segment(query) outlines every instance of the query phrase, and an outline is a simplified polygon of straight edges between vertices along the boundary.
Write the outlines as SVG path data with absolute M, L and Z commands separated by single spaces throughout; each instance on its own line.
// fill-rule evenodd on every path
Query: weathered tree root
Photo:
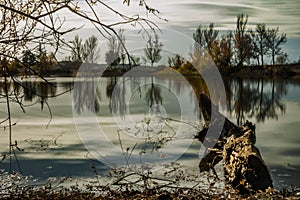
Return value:
M 227 139 L 223 149 L 223 158 L 225 174 L 227 174 L 227 179 L 229 183 L 240 191 L 245 192 L 253 190 L 256 191 L 264 191 L 270 187 L 271 189 L 273 186 L 271 177 L 258 149 L 254 146 L 255 142 L 255 128 L 251 122 L 247 122 L 242 127 L 244 131 L 243 135 L 239 137 L 232 135 Z
M 255 146 L 256 139 L 255 132 L 255 125 L 247 121 L 243 126 L 239 127 L 235 125 L 216 110 L 216 106 L 214 106 L 206 95 L 202 94 L 200 96 L 200 107 L 204 117 L 206 124 L 203 130 L 199 132 L 196 136 L 204 145 L 206 140 L 217 140 L 214 138 L 207 138 L 206 134 L 209 127 L 214 126 L 222 120 L 217 118 L 211 123 L 211 113 L 214 112 L 218 116 L 225 118 L 223 129 L 212 150 L 209 151 L 204 158 L 200 161 L 199 166 L 200 171 L 207 171 L 214 167 L 218 163 L 223 159 L 225 173 L 228 183 L 242 193 L 248 193 L 254 191 L 264 191 L 269 188 L 273 188 L 272 180 L 269 172 L 263 160 L 259 151 Z

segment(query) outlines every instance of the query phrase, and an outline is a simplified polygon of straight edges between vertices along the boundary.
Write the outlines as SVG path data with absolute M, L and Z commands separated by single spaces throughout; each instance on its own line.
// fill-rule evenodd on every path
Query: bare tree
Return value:
M 256 32 L 255 37 L 253 38 L 257 44 L 257 47 L 258 53 L 260 57 L 261 61 L 261 64 L 263 67 L 264 63 L 264 56 L 267 52 L 268 51 L 267 44 L 267 32 L 266 27 L 264 23 L 259 23 L 261 24 L 257 24 L 257 26 L 255 30 Z
M 285 33 L 281 33 L 283 34 L 279 35 L 279 29 L 278 27 L 276 28 L 272 28 L 267 30 L 267 37 L 266 35 L 267 41 L 267 47 L 269 48 L 270 54 L 272 58 L 272 63 L 274 66 L 275 62 L 275 56 L 279 56 L 283 54 L 281 46 L 282 45 L 287 42 L 287 38 Z
M 42 44 L 40 44 L 37 51 L 35 57 L 36 55 L 37 65 L 36 63 L 37 69 L 38 71 L 41 76 L 45 75 L 45 73 L 49 72 L 55 63 L 56 66 L 57 62 L 57 61 L 54 54 L 52 53 L 47 53 L 47 52 Z
M 195 42 L 195 51 L 202 52 L 201 49 L 202 48 L 206 49 L 209 55 L 219 68 L 229 68 L 227 67 L 231 64 L 232 54 L 232 45 L 231 47 L 232 39 L 232 33 L 230 33 L 226 36 L 223 35 L 222 38 L 218 39 L 219 31 L 214 29 L 214 25 L 212 22 L 207 28 L 203 29 L 201 25 L 197 28 L 196 32 L 193 35 Z M 195 52 L 194 53 L 195 56 Z
M 221 53 L 221 66 L 229 68 L 232 64 L 233 50 L 232 46 L 233 36 L 232 31 L 229 31 L 225 36 L 223 35 L 220 43 Z
M 254 30 L 250 29 L 251 41 L 252 50 L 251 57 L 257 61 L 257 64 L 259 67 L 260 63 L 260 59 L 259 46 L 257 34 Z
M 204 48 L 206 44 L 205 42 L 204 33 L 205 29 L 203 29 L 201 23 L 196 30 L 195 34 L 194 32 L 193 34 L 193 38 L 195 41 L 195 48 L 203 47 Z
M 105 55 L 105 60 L 108 65 L 112 67 L 114 67 L 118 65 L 121 60 L 124 62 L 125 57 L 124 54 L 124 47 L 125 43 L 124 30 L 120 29 L 118 32 L 118 34 L 116 36 L 114 35 L 110 37 L 107 44 L 108 46 L 108 50 Z
M 97 37 L 93 35 L 85 40 L 85 42 L 83 43 L 81 38 L 77 35 L 76 35 L 73 41 L 70 42 L 71 46 L 71 57 L 70 57 L 72 61 L 77 62 L 95 63 L 99 60 L 100 56 L 100 49 L 98 46 L 98 39 Z
M 248 17 L 249 16 L 241 14 L 237 16 L 237 25 L 235 33 L 235 46 L 237 53 L 237 66 L 244 66 L 242 65 L 246 62 L 249 62 L 251 55 L 251 38 L 247 31 L 247 27 Z
M 82 40 L 77 34 L 72 42 L 71 40 L 71 60 L 73 61 L 82 62 L 83 60 L 83 47 Z
M 210 55 L 212 52 L 212 47 L 215 40 L 217 39 L 219 32 L 218 30 L 214 30 L 214 25 L 212 22 L 206 30 L 204 30 L 204 36 L 207 47 L 207 49 Z
M 87 39 L 84 44 L 84 61 L 90 63 L 95 63 L 99 60 L 100 56 L 100 48 L 98 46 L 98 38 L 95 36 L 93 35 Z
M 200 24 L 196 31 L 193 35 L 193 37 L 196 43 L 195 46 L 195 48 L 199 48 L 198 46 L 199 44 L 201 49 L 202 48 L 206 49 L 209 53 L 209 54 L 213 53 L 211 52 L 212 50 L 214 41 L 217 39 L 219 32 L 218 30 L 214 30 L 214 25 L 213 23 L 209 23 L 211 24 L 206 28 L 203 29 L 201 25 Z
M 163 45 L 160 41 L 159 43 L 159 38 L 157 34 L 155 34 L 155 38 L 153 41 L 152 37 L 149 37 L 149 40 L 147 42 L 145 50 L 144 48 L 144 53 L 145 57 L 143 59 L 150 62 L 151 66 L 153 66 L 153 64 L 161 60 L 162 56 L 161 57 L 161 52 Z

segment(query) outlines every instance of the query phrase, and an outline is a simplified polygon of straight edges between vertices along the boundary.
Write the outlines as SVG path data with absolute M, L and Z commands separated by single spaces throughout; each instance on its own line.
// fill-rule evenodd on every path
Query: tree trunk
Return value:
M 261 62 L 262 68 L 264 65 L 264 60 L 263 56 L 264 58 L 263 45 L 261 40 L 260 45 L 260 50 Z M 261 39 L 262 41 L 262 38 Z
M 272 64 L 275 65 L 275 52 L 273 50 L 272 55 Z
M 248 121 L 242 126 L 237 126 L 225 117 L 224 126 L 219 138 L 214 147 L 200 162 L 199 165 L 200 171 L 207 171 L 215 166 L 219 162 L 223 160 L 226 179 L 232 186 L 242 193 L 247 193 L 260 190 L 265 191 L 268 187 L 273 188 L 272 179 L 259 151 L 255 146 L 256 139 L 255 134 L 255 125 Z M 204 129 L 195 136 L 203 143 L 204 140 L 209 140 L 215 138 L 206 138 L 206 134 L 209 127 L 213 126 L 217 123 L 219 119 L 215 119 L 211 122 L 212 111 L 218 116 L 222 116 L 206 95 L 202 94 L 200 96 L 200 107 L 206 123 Z

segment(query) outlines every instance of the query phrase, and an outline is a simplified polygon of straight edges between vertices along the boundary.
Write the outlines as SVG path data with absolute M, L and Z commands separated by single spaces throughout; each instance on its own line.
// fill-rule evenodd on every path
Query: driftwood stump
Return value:
M 219 162 L 223 159 L 226 181 L 242 193 L 261 190 L 264 191 L 268 188 L 273 186 L 270 174 L 263 160 L 259 151 L 255 146 L 256 139 L 255 132 L 255 125 L 247 121 L 243 126 L 239 127 L 234 124 L 217 111 L 216 106 L 214 106 L 206 95 L 202 94 L 200 96 L 200 108 L 205 120 L 206 124 L 202 131 L 196 136 L 202 143 L 206 140 L 214 140 L 211 138 L 207 138 L 206 135 L 208 128 L 215 125 L 216 123 L 220 123 L 221 119 L 215 119 L 211 122 L 211 112 L 218 112 L 215 116 L 219 116 L 225 118 L 225 123 L 218 139 L 212 150 L 200 161 L 199 165 L 200 171 L 206 171 L 214 167 Z

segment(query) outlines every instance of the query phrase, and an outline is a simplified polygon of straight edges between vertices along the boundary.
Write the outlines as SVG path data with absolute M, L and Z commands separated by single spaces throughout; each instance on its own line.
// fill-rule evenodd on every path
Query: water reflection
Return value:
M 55 82 L 48 82 L 41 80 L 35 80 L 28 79 L 21 81 L 15 80 L 13 81 L 11 80 L 6 83 L 9 85 L 7 85 L 10 98 L 14 99 L 13 102 L 17 101 L 20 105 L 25 106 L 29 106 L 25 103 L 23 103 L 23 101 L 33 103 L 40 103 L 41 107 L 41 111 L 42 109 L 43 111 L 44 105 L 48 99 L 48 98 L 58 96 L 58 91 L 59 83 Z M 71 82 L 65 82 L 61 84 L 64 91 L 67 87 L 69 91 L 71 87 Z M 0 92 L 1 94 L 5 94 L 4 83 L 0 82 Z
M 111 113 L 117 113 L 121 116 L 124 117 L 126 113 L 126 102 L 125 98 L 126 92 L 126 79 L 125 77 L 121 77 L 119 81 L 119 83 L 117 77 L 111 77 L 110 80 L 107 85 L 106 90 L 106 94 L 108 98 L 109 96 L 109 109 Z
M 227 110 L 231 117 L 236 118 L 236 125 L 242 125 L 248 119 L 254 118 L 258 122 L 264 123 L 267 119 L 278 119 L 279 115 L 286 113 L 286 106 L 283 99 L 287 94 L 288 89 L 288 85 L 285 81 L 275 80 L 253 79 L 249 80 L 245 79 L 239 79 L 225 78 L 224 83 L 226 92 Z M 126 95 L 130 95 L 132 89 L 136 89 L 142 98 L 142 91 L 141 87 L 135 85 L 134 78 L 126 77 L 110 77 L 108 78 L 95 78 L 92 80 L 78 80 L 76 89 L 74 87 L 73 96 L 75 105 L 75 109 L 79 114 L 85 109 L 97 113 L 100 111 L 101 95 L 106 91 L 106 97 L 109 99 L 108 106 L 111 113 L 117 113 L 124 117 L 126 110 Z M 73 81 L 53 81 L 50 83 L 43 81 L 25 80 L 18 83 L 8 82 L 8 86 L 9 90 L 14 92 L 17 96 L 23 97 L 23 100 L 27 102 L 39 102 L 41 106 L 43 110 L 45 102 L 51 97 L 54 97 L 65 91 L 70 91 L 73 86 Z M 154 77 L 144 77 L 145 80 L 149 79 L 147 88 L 145 87 L 144 96 L 146 104 L 150 107 L 156 104 L 162 104 L 164 93 L 161 89 L 160 85 L 155 83 Z M 203 79 L 198 76 L 190 76 L 186 78 L 192 89 L 190 95 L 190 102 L 194 104 L 193 107 L 196 107 L 198 103 L 192 99 L 193 94 L 197 97 L 202 93 L 210 95 Z M 167 82 L 169 89 L 173 90 L 176 94 L 180 94 L 184 90 L 186 90 L 186 86 L 179 81 L 173 78 L 164 80 Z M 4 95 L 4 85 L 1 81 L 0 86 L 0 92 Z M 106 80 L 106 86 L 103 85 L 103 80 Z
M 227 107 L 230 114 L 235 116 L 237 125 L 242 125 L 247 119 L 251 118 L 255 118 L 257 122 L 265 122 L 266 119 L 278 119 L 278 114 L 284 114 L 286 110 L 286 107 L 282 99 L 287 93 L 287 85 L 283 83 L 285 82 L 272 80 L 268 81 L 263 79 L 252 80 L 236 79 L 225 79 L 226 86 L 227 102 Z
M 231 117 L 235 119 L 237 124 L 241 124 L 246 120 L 261 122 L 259 126 L 267 127 L 259 130 L 260 141 L 265 141 L 259 145 L 265 158 L 271 170 L 282 169 L 280 164 L 288 163 L 297 169 L 299 165 L 297 154 L 298 150 L 298 142 L 297 138 L 298 128 L 297 109 L 299 108 L 299 88 L 300 82 L 295 81 L 291 82 L 275 80 L 269 80 L 255 79 L 247 80 L 226 78 L 224 82 L 226 90 L 227 108 Z M 203 80 L 199 77 L 190 76 L 185 78 L 188 80 L 188 87 L 175 77 L 169 77 L 153 77 L 153 81 L 148 77 L 138 77 L 134 78 L 126 77 L 113 77 L 90 80 L 77 80 L 79 87 L 72 90 L 74 100 L 70 99 L 70 95 L 60 96 L 50 101 L 50 107 L 56 116 L 60 121 L 61 113 L 64 113 L 63 117 L 67 117 L 72 123 L 63 126 L 63 129 L 72 130 L 66 133 L 75 133 L 73 121 L 73 113 L 68 113 L 68 109 L 61 109 L 73 101 L 75 102 L 74 107 L 80 113 L 87 109 L 96 112 L 107 110 L 107 112 L 100 114 L 106 119 L 110 112 L 126 113 L 125 100 L 129 94 L 133 93 L 134 97 L 130 102 L 133 106 L 131 111 L 138 120 L 146 122 L 143 117 L 145 116 L 145 109 L 155 104 L 162 104 L 166 109 L 168 116 L 176 118 L 181 115 L 179 103 L 173 103 L 176 96 L 182 96 L 183 104 L 191 108 L 186 114 L 190 116 L 198 105 L 197 99 L 192 99 L 194 93 L 197 98 L 199 93 L 207 93 L 207 89 Z M 33 79 L 20 81 L 27 89 L 24 91 L 20 85 L 9 83 L 10 91 L 15 90 L 22 99 L 24 104 L 30 105 L 36 102 L 43 108 L 44 101 L 63 92 L 73 88 L 73 80 L 64 78 L 58 78 L 56 79 L 51 79 L 51 85 Z M 175 121 L 164 136 L 158 134 L 155 141 L 147 141 L 136 146 L 137 150 L 157 151 L 158 148 L 163 148 L 169 141 L 162 140 L 173 136 L 168 134 L 175 134 L 171 129 L 175 123 Z M 44 132 L 37 131 L 34 126 L 29 126 L 25 123 L 19 123 L 16 127 L 16 132 L 20 131 L 21 135 L 28 135 L 38 138 L 43 137 Z M 37 124 L 36 119 L 44 117 L 33 108 L 28 117 L 28 124 Z M 281 177 L 277 179 L 289 180 L 294 179 L 294 183 L 299 181 L 294 178 L 299 174 L 296 170 L 290 179 Z M 77 146 L 70 150 L 72 156 L 75 149 L 81 152 L 85 150 L 82 146 L 80 150 Z M 62 125 L 57 125 L 54 123 L 49 125 L 57 128 L 58 132 L 62 129 Z M 3 82 L 0 82 L 0 92 L 4 95 L 4 87 Z M 114 130 L 110 124 L 106 127 L 109 133 L 113 133 Z M 65 147 L 62 151 L 58 150 L 54 151 L 66 155 Z M 277 119 L 281 119 L 274 127 L 274 121 L 269 119 Z M 16 140 L 24 142 L 24 138 L 19 139 L 16 133 Z M 176 147 L 172 146 L 174 152 L 181 150 Z M 186 134 L 192 132 L 188 130 L 181 138 L 186 138 Z M 147 83 L 145 86 L 139 85 L 137 79 L 144 84 Z M 141 127 L 143 132 L 150 126 L 144 126 L 147 128 Z M 57 174 L 59 174 L 62 167 L 58 167 Z M 290 99 L 297 100 L 291 104 Z M 135 106 L 142 101 L 143 105 Z M 71 161 L 68 158 L 64 165 Z M 89 166 L 85 163 L 79 166 Z M 24 160 L 21 161 L 25 163 L 31 163 Z M 279 116 L 286 113 L 284 117 Z M 282 135 L 284 131 L 288 134 Z M 199 150 L 198 145 L 195 152 Z M 156 116 L 150 112 L 151 116 Z M 31 165 L 27 169 L 32 169 Z M 5 104 L 1 104 L 5 108 Z M 272 172 L 276 174 L 280 172 Z M 49 132 L 49 135 L 54 133 Z
M 23 85 L 24 91 L 24 100 L 27 101 L 31 102 L 36 101 L 36 100 L 40 102 L 41 106 L 41 110 L 43 110 L 45 102 L 46 102 L 49 97 L 52 97 L 56 95 L 57 91 L 56 85 L 50 84 L 46 82 L 40 82 L 24 81 L 22 85 Z
M 154 84 L 153 77 L 151 77 L 151 85 L 147 92 L 145 96 L 145 100 L 146 100 L 148 106 L 151 108 L 154 106 L 152 105 L 158 104 L 162 104 L 162 100 L 163 100 L 161 93 L 161 90 L 159 86 Z
M 97 113 L 100 111 L 101 93 L 101 88 L 98 87 L 96 83 L 97 78 L 91 78 L 91 81 L 90 79 L 84 80 L 78 80 L 76 83 L 76 87 L 74 87 L 73 92 L 73 99 L 75 111 L 79 114 L 83 112 L 84 111 L 88 111 L 92 112 Z
M 257 122 L 264 122 L 268 119 L 278 119 L 279 114 L 284 114 L 286 110 L 286 106 L 283 100 L 287 93 L 288 88 L 286 83 L 281 81 L 258 79 L 252 80 L 224 78 L 224 83 L 226 92 L 227 110 L 231 116 L 236 118 L 236 125 L 242 125 L 248 119 L 255 118 Z M 132 88 L 137 88 L 133 79 L 126 77 L 111 77 L 102 79 L 107 80 L 105 89 L 102 80 L 97 79 L 93 80 L 81 80 L 77 81 L 77 86 L 73 92 L 76 112 L 80 113 L 85 109 L 98 113 L 100 110 L 101 94 L 106 91 L 106 97 L 109 98 L 109 109 L 111 113 L 117 113 L 124 116 L 126 112 L 126 105 L 125 98 L 126 94 L 130 93 Z M 18 95 L 23 94 L 24 101 L 31 102 L 39 102 L 43 110 L 45 102 L 50 97 L 55 97 L 59 93 L 58 88 L 62 89 L 59 91 L 68 91 L 72 89 L 73 85 L 72 81 L 51 82 L 51 84 L 41 81 L 24 80 L 19 84 L 13 84 L 13 82 L 8 82 L 8 87 Z M 162 104 L 163 96 L 160 86 L 155 84 L 154 77 L 145 77 L 145 79 L 151 79 L 150 83 L 144 95 L 145 100 L 148 106 L 151 107 L 156 104 Z M 186 78 L 192 88 L 190 96 L 196 95 L 198 98 L 200 93 L 209 94 L 205 82 L 201 77 L 195 76 L 190 76 Z M 170 88 L 178 94 L 182 91 L 186 89 L 186 85 L 182 85 L 180 81 L 170 79 L 166 80 Z M 4 86 L 2 82 L 0 88 L 0 92 L 4 94 Z M 126 87 L 126 81 L 129 81 L 132 86 L 130 88 Z M 139 92 L 141 96 L 141 88 L 138 87 Z M 193 101 L 195 107 L 198 102 Z
M 79 114 L 86 109 L 88 111 L 98 113 L 100 110 L 101 95 L 105 90 L 108 101 L 108 107 L 111 113 L 117 114 L 124 117 L 127 111 L 126 99 L 126 95 L 133 95 L 134 92 L 137 92 L 141 98 L 145 98 L 145 101 L 149 107 L 151 107 L 156 104 L 162 104 L 163 96 L 161 90 L 161 86 L 155 84 L 154 77 L 145 77 L 144 80 L 151 79 L 151 83 L 145 87 L 138 85 L 142 82 L 134 80 L 137 78 L 127 77 L 110 77 L 108 78 L 102 78 L 98 79 L 94 78 L 90 80 L 78 80 L 74 89 L 73 94 L 73 101 L 75 105 L 75 111 Z M 106 87 L 104 87 L 104 83 L 106 79 Z M 142 90 L 146 90 L 144 92 L 142 96 Z

